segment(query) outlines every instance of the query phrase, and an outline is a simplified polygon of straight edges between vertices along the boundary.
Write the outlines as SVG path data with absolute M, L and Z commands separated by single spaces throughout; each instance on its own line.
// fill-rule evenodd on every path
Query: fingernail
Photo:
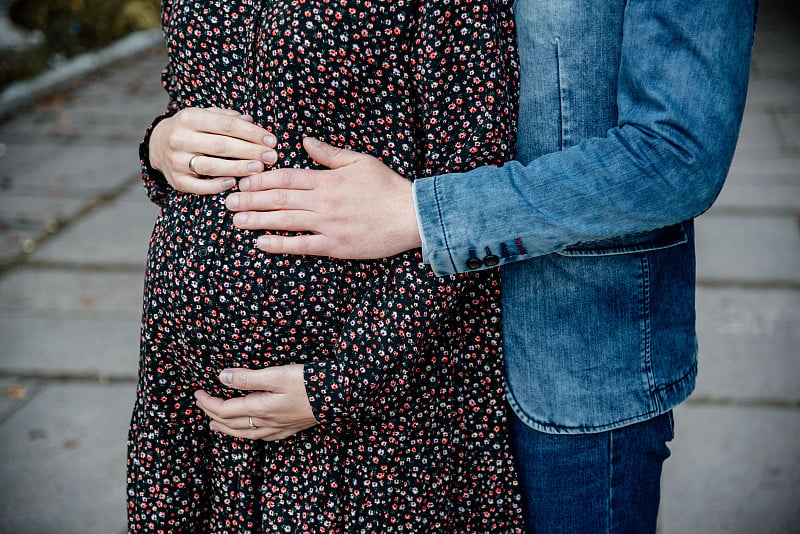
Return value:
M 239 203 L 239 199 L 237 194 L 231 194 L 226 200 L 226 204 L 228 208 L 234 210 L 238 207 Z
M 234 215 L 233 220 L 234 225 L 239 226 L 243 226 L 247 221 L 247 214 L 243 213 L 236 213 L 238 214 Z
M 274 164 L 277 160 L 277 153 L 274 151 L 266 151 L 262 156 L 263 161 L 268 164 Z
M 277 143 L 277 138 L 274 134 L 269 133 L 264 136 L 263 141 L 267 146 L 271 147 L 275 147 Z
M 250 184 L 249 182 L 249 178 L 245 177 L 239 181 L 239 189 L 242 191 L 249 191 Z
M 321 141 L 313 137 L 307 137 L 306 140 L 308 144 L 315 147 L 320 145 Z
M 214 432 L 219 432 L 219 428 L 215 422 L 211 422 L 210 424 L 209 422 L 209 429 Z
M 230 385 L 232 382 L 233 372 L 230 370 L 225 370 L 220 373 L 220 379 L 223 384 Z
M 257 246 L 262 249 L 268 248 L 268 247 L 270 243 L 270 238 L 267 236 L 260 236 L 257 240 Z
M 250 162 L 247 167 L 249 172 L 255 173 L 259 172 L 263 170 L 263 166 L 261 163 L 257 162 Z
M 222 182 L 222 186 L 226 189 L 228 189 L 232 187 L 236 184 L 236 180 L 232 178 L 227 178 L 229 179 L 224 179 Z

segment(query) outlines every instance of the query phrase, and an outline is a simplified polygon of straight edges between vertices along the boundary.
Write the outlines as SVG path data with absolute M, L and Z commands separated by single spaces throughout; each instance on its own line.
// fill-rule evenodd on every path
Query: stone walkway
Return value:
M 147 124 L 166 104 L 158 81 L 164 53 L 156 50 L 117 64 L 69 91 L 23 110 L 0 125 L 0 482 L 0 534 L 120 534 L 125 532 L 124 443 L 134 393 L 144 259 L 156 209 L 146 199 L 140 186 L 136 147 Z M 661 534 L 800 533 L 800 254 L 800 17 L 796 1 L 770 0 L 762 3 L 746 115 L 732 172 L 717 204 L 697 222 L 698 258 L 698 323 L 701 347 L 701 370 L 697 393 L 675 412 L 677 437 L 664 472 Z

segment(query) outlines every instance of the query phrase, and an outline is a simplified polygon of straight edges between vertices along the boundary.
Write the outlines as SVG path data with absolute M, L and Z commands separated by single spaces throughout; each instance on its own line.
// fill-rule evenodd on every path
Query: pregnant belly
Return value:
M 151 328 L 164 324 L 175 350 L 176 363 L 183 368 L 188 380 L 199 387 L 217 388 L 217 373 L 226 367 L 241 366 L 256 368 L 330 358 L 343 328 L 376 264 L 371 262 L 353 262 L 324 258 L 267 254 L 255 248 L 256 235 L 233 227 L 222 197 L 198 197 L 173 193 L 168 198 L 157 221 L 150 244 L 145 300 L 145 319 L 154 323 Z

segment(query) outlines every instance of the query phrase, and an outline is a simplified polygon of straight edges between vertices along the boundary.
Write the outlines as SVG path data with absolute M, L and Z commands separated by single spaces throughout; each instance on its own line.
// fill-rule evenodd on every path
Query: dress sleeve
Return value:
M 151 166 L 149 156 L 149 144 L 152 132 L 156 125 L 163 120 L 172 116 L 177 112 L 177 108 L 170 105 L 165 113 L 155 118 L 146 131 L 144 138 L 139 147 L 139 152 L 143 184 L 148 197 L 159 206 L 163 204 L 168 191 L 171 187 L 162 173 Z
M 155 118 L 145 132 L 144 138 L 139 147 L 139 152 L 143 184 L 148 197 L 159 206 L 163 204 L 168 191 L 171 187 L 163 174 L 150 165 L 149 150 L 150 137 L 155 126 L 163 120 L 176 114 L 180 107 L 175 97 L 175 86 L 173 72 L 169 63 L 162 71 L 161 76 L 162 86 L 170 96 L 170 100 L 164 113 Z M 166 0 L 161 3 L 161 21 L 163 29 L 167 27 L 172 11 L 172 1 Z
M 473 2 L 455 0 L 444 10 L 439 2 L 425 3 L 420 10 L 413 59 L 413 73 L 421 119 L 420 127 L 422 139 L 418 171 L 420 176 L 444 172 L 459 172 L 483 165 L 500 165 L 512 156 L 517 81 L 513 23 L 507 2 L 481 3 L 486 9 L 475 11 Z M 411 380 L 424 372 L 426 350 L 437 335 L 454 302 L 468 289 L 480 283 L 486 273 L 438 277 L 423 263 L 420 251 L 416 250 L 380 262 L 380 273 L 370 281 L 361 301 L 350 315 L 331 360 L 308 363 L 305 367 L 306 390 L 317 420 L 324 425 L 349 425 L 366 422 L 380 413 L 380 408 L 400 401 Z

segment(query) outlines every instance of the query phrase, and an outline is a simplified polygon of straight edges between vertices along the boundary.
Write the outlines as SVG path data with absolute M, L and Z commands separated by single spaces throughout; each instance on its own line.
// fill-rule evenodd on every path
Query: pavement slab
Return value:
M 128 423 L 135 392 L 135 384 L 55 384 L 44 387 L 23 406 L 4 422 L 0 436 L 0 457 L 14 460 L 0 462 L 0 532 L 4 534 L 105 534 L 121 532 L 125 529 L 125 447 Z
M 117 190 L 138 174 L 139 160 L 136 148 L 132 142 L 116 143 L 105 142 L 89 146 L 76 146 L 70 143 L 18 143 L 8 142 L 6 146 L 6 155 L 0 160 L 4 186 L 4 195 L 14 196 L 36 194 L 55 197 L 84 197 L 93 196 Z
M 777 119 L 783 140 L 785 149 L 794 154 L 800 154 L 800 111 L 795 110 L 791 112 L 783 111 L 777 113 Z
M 126 195 L 102 206 L 67 228 L 60 234 L 58 239 L 49 241 L 31 256 L 32 261 L 77 264 L 107 265 L 128 267 L 145 265 L 149 240 L 158 211 L 157 207 L 148 200 L 138 184 L 138 178 L 134 178 L 136 194 Z
M 4 314 L 0 318 L 0 337 L 2 344 L 0 351 L 0 374 L 27 377 L 63 377 L 95 379 L 132 379 L 136 376 L 139 351 L 140 320 L 133 318 L 113 318 L 23 317 Z
M 736 148 L 736 157 L 745 158 L 753 156 L 762 158 L 779 157 L 784 151 L 784 142 L 781 131 L 774 113 L 766 112 L 748 112 L 742 123 Z
M 752 111 L 777 111 L 792 112 L 800 111 L 800 79 L 765 78 L 759 77 L 752 77 L 750 81 L 745 112 L 746 116 Z
M 777 215 L 800 215 L 800 183 L 787 185 L 752 185 L 728 183 L 723 188 L 713 207 L 709 210 L 709 214 L 738 212 L 743 213 L 769 213 Z
M 701 288 L 697 292 L 697 325 L 699 344 L 699 372 L 697 388 L 692 398 L 736 400 L 740 402 L 772 403 L 800 406 L 800 366 L 798 362 L 798 348 L 800 344 L 800 290 L 732 288 Z
M 697 277 L 702 282 L 712 280 L 716 283 L 733 283 L 800 286 L 800 225 L 796 216 L 762 216 L 748 217 L 708 214 L 697 219 L 695 224 L 697 253 Z
M 0 280 L 0 310 L 5 318 L 12 315 L 27 316 L 42 316 L 75 318 L 79 317 L 134 318 L 138 321 L 141 316 L 144 269 L 135 270 L 131 272 L 52 269 L 31 269 L 14 271 Z
M 36 379 L 25 379 L 6 377 L 0 378 L 0 424 L 4 423 L 14 413 L 23 407 L 40 388 L 40 381 Z
M 709 406 L 686 404 L 675 410 L 676 439 L 670 445 L 674 455 L 665 463 L 662 489 L 661 534 L 797 534 L 800 530 L 800 450 L 797 445 L 797 438 L 800 434 L 800 411 L 793 409 L 732 406 Z

